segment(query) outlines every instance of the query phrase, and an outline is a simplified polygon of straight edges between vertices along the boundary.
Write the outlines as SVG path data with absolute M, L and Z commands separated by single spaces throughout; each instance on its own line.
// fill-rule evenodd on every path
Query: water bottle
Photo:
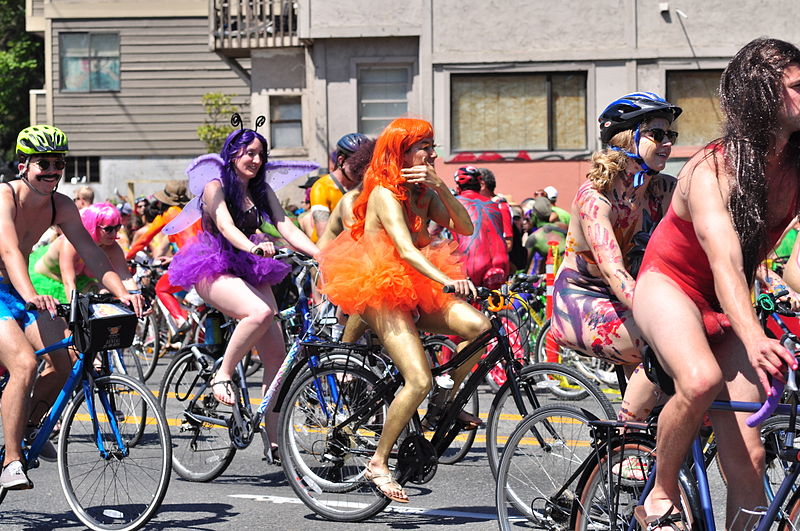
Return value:
M 423 426 L 430 429 L 434 428 L 438 420 L 445 408 L 446 401 L 450 393 L 454 386 L 454 382 L 449 374 L 443 374 L 434 378 L 434 382 L 433 389 L 428 402 L 428 409 L 425 416 L 422 421 Z
M 222 316 L 219 312 L 210 312 L 205 319 L 204 324 L 205 345 L 219 345 L 223 342 L 221 326 L 223 321 Z

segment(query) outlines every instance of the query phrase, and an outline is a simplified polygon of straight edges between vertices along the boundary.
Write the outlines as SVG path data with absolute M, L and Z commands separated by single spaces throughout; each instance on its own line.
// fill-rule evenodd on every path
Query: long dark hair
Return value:
M 236 160 L 240 157 L 249 144 L 255 139 L 261 140 L 262 150 L 261 156 L 262 164 L 256 176 L 248 181 L 247 187 L 254 204 L 261 214 L 265 214 L 272 219 L 268 201 L 267 191 L 269 186 L 265 179 L 265 169 L 268 153 L 268 144 L 266 139 L 256 131 L 249 129 L 233 131 L 227 138 L 220 153 L 224 163 L 222 174 L 222 181 L 226 205 L 237 227 L 241 227 L 244 220 L 244 203 L 245 193 L 237 176 L 234 165 Z
M 768 195 L 766 175 L 768 149 L 775 146 L 775 132 L 779 110 L 783 104 L 783 70 L 791 63 L 800 63 L 800 50 L 792 44 L 776 39 L 759 38 L 750 42 L 735 55 L 723 73 L 720 82 L 720 103 L 725 119 L 722 139 L 717 143 L 722 146 L 726 168 L 732 177 L 728 207 L 741 244 L 746 277 L 752 284 L 756 269 L 768 252 L 767 229 Z M 791 137 L 783 161 L 800 171 L 800 135 L 796 132 Z

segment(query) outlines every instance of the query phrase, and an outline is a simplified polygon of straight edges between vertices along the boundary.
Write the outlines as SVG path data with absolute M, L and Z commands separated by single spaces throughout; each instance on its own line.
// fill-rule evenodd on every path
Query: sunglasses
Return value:
M 56 170 L 63 170 L 66 166 L 66 162 L 63 160 L 56 160 L 52 162 L 48 160 L 44 159 L 40 159 L 33 162 L 43 171 L 48 170 L 52 164 Z
M 654 141 L 659 143 L 663 142 L 665 137 L 669 139 L 670 143 L 675 143 L 679 135 L 677 131 L 670 130 L 666 130 L 659 128 L 651 128 L 651 129 L 642 130 L 642 134 L 649 133 Z
M 110 234 L 117 231 L 121 229 L 122 225 L 120 224 L 116 224 L 118 225 L 104 226 L 99 226 L 99 228 L 108 234 Z

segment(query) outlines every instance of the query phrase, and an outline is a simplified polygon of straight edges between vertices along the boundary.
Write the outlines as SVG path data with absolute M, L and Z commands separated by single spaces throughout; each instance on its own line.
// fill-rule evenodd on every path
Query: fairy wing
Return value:
M 318 164 L 307 161 L 276 160 L 267 162 L 265 166 L 266 173 L 265 176 L 266 181 L 274 191 L 278 190 L 293 181 L 319 168 Z
M 206 184 L 214 179 L 219 179 L 224 163 L 220 155 L 216 154 L 207 154 L 196 158 L 190 163 L 185 172 L 188 177 L 188 186 L 190 191 L 195 197 L 182 209 L 181 213 L 166 225 L 161 231 L 166 234 L 176 234 L 192 225 L 195 221 L 201 217 L 201 197 Z

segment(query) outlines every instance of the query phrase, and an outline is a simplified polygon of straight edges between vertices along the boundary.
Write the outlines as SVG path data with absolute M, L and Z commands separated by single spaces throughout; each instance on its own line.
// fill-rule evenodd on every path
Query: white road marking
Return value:
M 492 513 L 483 513 L 456 511 L 441 510 L 390 505 L 384 511 L 389 512 L 408 514 L 429 515 L 438 516 L 468 518 L 480 520 L 497 520 L 496 514 Z M 303 504 L 299 498 L 268 495 L 235 494 L 228 497 L 247 499 L 260 502 L 265 502 L 279 504 Z

